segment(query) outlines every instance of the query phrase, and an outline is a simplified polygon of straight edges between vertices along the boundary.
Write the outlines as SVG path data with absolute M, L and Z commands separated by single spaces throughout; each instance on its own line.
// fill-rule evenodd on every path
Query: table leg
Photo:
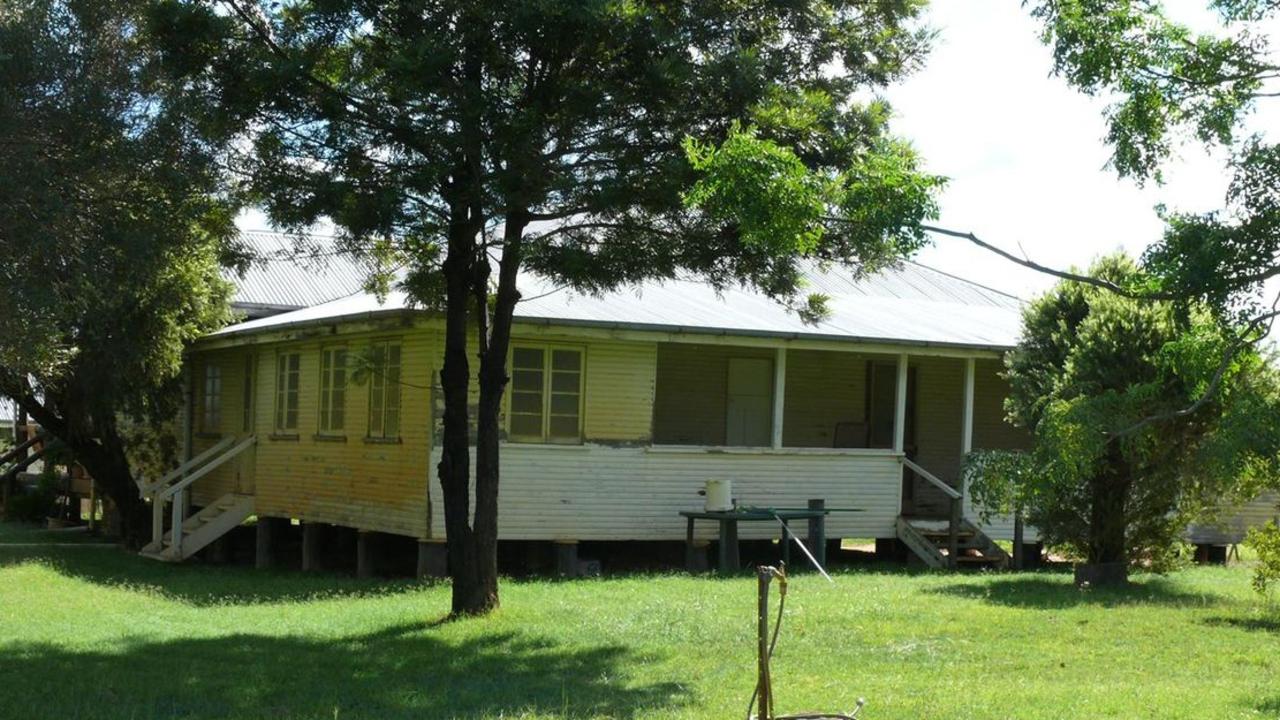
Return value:
M 694 528 L 694 518 L 687 518 L 686 543 L 686 571 L 693 572 L 695 567 Z
M 781 560 L 784 565 L 790 567 L 790 539 L 788 531 L 788 521 L 781 519 L 781 533 L 780 540 Z
M 740 569 L 740 562 L 738 542 L 737 521 L 730 519 L 720 520 L 719 566 L 720 572 L 731 573 Z

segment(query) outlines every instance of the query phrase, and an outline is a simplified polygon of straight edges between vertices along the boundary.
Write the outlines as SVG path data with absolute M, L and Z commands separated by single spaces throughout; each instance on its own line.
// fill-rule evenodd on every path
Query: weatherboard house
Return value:
M 1008 560 L 992 540 L 1013 537 L 1012 521 L 982 525 L 960 482 L 961 459 L 972 449 L 1024 448 L 1029 437 L 1004 421 L 1001 358 L 1017 341 L 1021 313 L 1018 299 L 909 261 L 867 277 L 815 270 L 808 275 L 809 289 L 829 296 L 829 316 L 809 324 L 772 300 L 744 289 L 715 290 L 694 280 L 654 282 L 598 296 L 580 294 L 523 276 L 510 353 L 511 378 L 503 414 L 500 541 L 686 541 L 684 511 L 701 509 L 707 480 L 727 479 L 740 506 L 796 507 L 818 497 L 830 508 L 859 510 L 829 514 L 826 537 L 899 540 L 931 566 L 956 565 L 955 544 L 961 537 L 968 557 L 990 562 Z M 184 559 L 247 519 L 292 519 L 311 526 L 331 525 L 416 538 L 422 557 L 438 556 L 445 537 L 441 491 L 435 479 L 442 401 L 437 379 L 443 352 L 443 320 L 438 314 L 410 307 L 400 292 L 383 299 L 358 291 L 342 298 L 231 325 L 200 340 L 189 353 L 186 464 L 144 487 L 156 514 L 154 539 L 145 552 L 167 559 Z M 752 522 L 741 527 L 742 538 L 773 538 L 779 528 Z M 699 528 L 695 543 L 713 539 L 714 527 Z M 288 306 L 259 296 L 257 305 Z

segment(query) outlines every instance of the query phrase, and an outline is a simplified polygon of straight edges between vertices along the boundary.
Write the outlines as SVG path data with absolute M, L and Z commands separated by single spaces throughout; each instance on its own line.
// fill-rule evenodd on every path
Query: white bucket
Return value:
M 732 498 L 732 485 L 731 480 L 712 479 L 705 482 L 705 511 L 710 512 L 718 512 L 729 511 L 733 509 Z

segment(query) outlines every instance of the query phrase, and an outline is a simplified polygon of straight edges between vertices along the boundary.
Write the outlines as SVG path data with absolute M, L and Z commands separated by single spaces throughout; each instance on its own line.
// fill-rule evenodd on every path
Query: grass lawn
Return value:
M 488 618 L 438 623 L 448 605 L 448 588 L 232 567 L 166 566 L 108 548 L 17 546 L 56 539 L 8 526 L 0 530 L 0 718 L 742 718 L 753 684 L 755 581 L 670 575 L 562 582 L 506 582 L 503 610 Z M 1249 589 L 1246 568 L 1203 568 L 1143 579 L 1124 592 L 1077 591 L 1064 573 L 951 575 L 882 568 L 841 572 L 834 587 L 811 575 L 794 579 L 774 669 L 778 711 L 852 708 L 859 695 L 869 699 L 864 718 L 1280 718 L 1280 616 L 1263 612 Z

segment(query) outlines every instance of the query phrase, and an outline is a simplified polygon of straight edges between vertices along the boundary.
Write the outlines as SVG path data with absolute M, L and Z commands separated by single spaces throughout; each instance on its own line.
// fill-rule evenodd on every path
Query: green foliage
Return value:
M 220 278 L 220 254 L 234 234 L 232 206 L 223 195 L 216 144 L 189 123 L 183 87 L 166 83 L 155 73 L 157 60 L 142 29 L 147 3 L 119 1 L 25 0 L 7 5 L 0 21 L 0 204 L 0 371 L 11 395 L 38 393 L 99 418 L 119 411 L 146 412 L 173 399 L 157 390 L 169 387 L 179 372 L 184 344 L 226 321 L 229 286 Z
M 1160 179 L 1161 168 L 1184 141 L 1227 148 L 1233 180 L 1222 210 L 1198 215 L 1163 211 L 1167 227 L 1163 238 L 1151 246 L 1142 260 L 1155 285 L 1167 295 L 1205 302 L 1218 312 L 1237 321 L 1270 312 L 1259 299 L 1264 279 L 1280 273 L 1280 205 L 1277 201 L 1280 150 L 1266 135 L 1246 133 L 1246 122 L 1260 104 L 1280 96 L 1280 67 L 1272 56 L 1268 33 L 1280 4 L 1266 0 L 1213 0 L 1207 4 L 1217 11 L 1223 23 L 1213 32 L 1196 32 L 1168 17 L 1160 0 L 1034 0 L 1031 13 L 1044 24 L 1043 40 L 1053 47 L 1056 72 L 1083 92 L 1115 99 L 1106 112 L 1113 167 L 1123 176 Z
M 1162 568 L 1174 555 L 1180 533 L 1193 520 L 1232 500 L 1246 499 L 1280 479 L 1280 374 L 1252 349 L 1226 354 L 1236 331 L 1203 306 L 1135 300 L 1089 285 L 1065 281 L 1026 308 L 1022 341 L 1006 360 L 1011 392 L 1005 406 L 1012 421 L 1034 433 L 1035 445 L 1030 455 L 978 456 L 973 473 L 991 473 L 992 477 L 973 479 L 978 491 L 1000 507 L 1024 506 L 1030 523 L 1040 529 L 1046 540 L 1098 563 L 1122 558 Z M 1114 256 L 1099 260 L 1088 272 L 1120 284 L 1141 284 L 1141 273 L 1129 258 Z
M 1258 559 L 1252 583 L 1255 591 L 1267 598 L 1280 583 L 1280 524 L 1273 520 L 1261 527 L 1250 529 L 1245 543 L 1257 553 Z
M 37 477 L 34 485 L 22 488 L 10 499 L 7 511 L 12 519 L 23 522 L 42 523 L 55 512 L 58 493 L 57 478 L 51 473 L 43 473 Z

